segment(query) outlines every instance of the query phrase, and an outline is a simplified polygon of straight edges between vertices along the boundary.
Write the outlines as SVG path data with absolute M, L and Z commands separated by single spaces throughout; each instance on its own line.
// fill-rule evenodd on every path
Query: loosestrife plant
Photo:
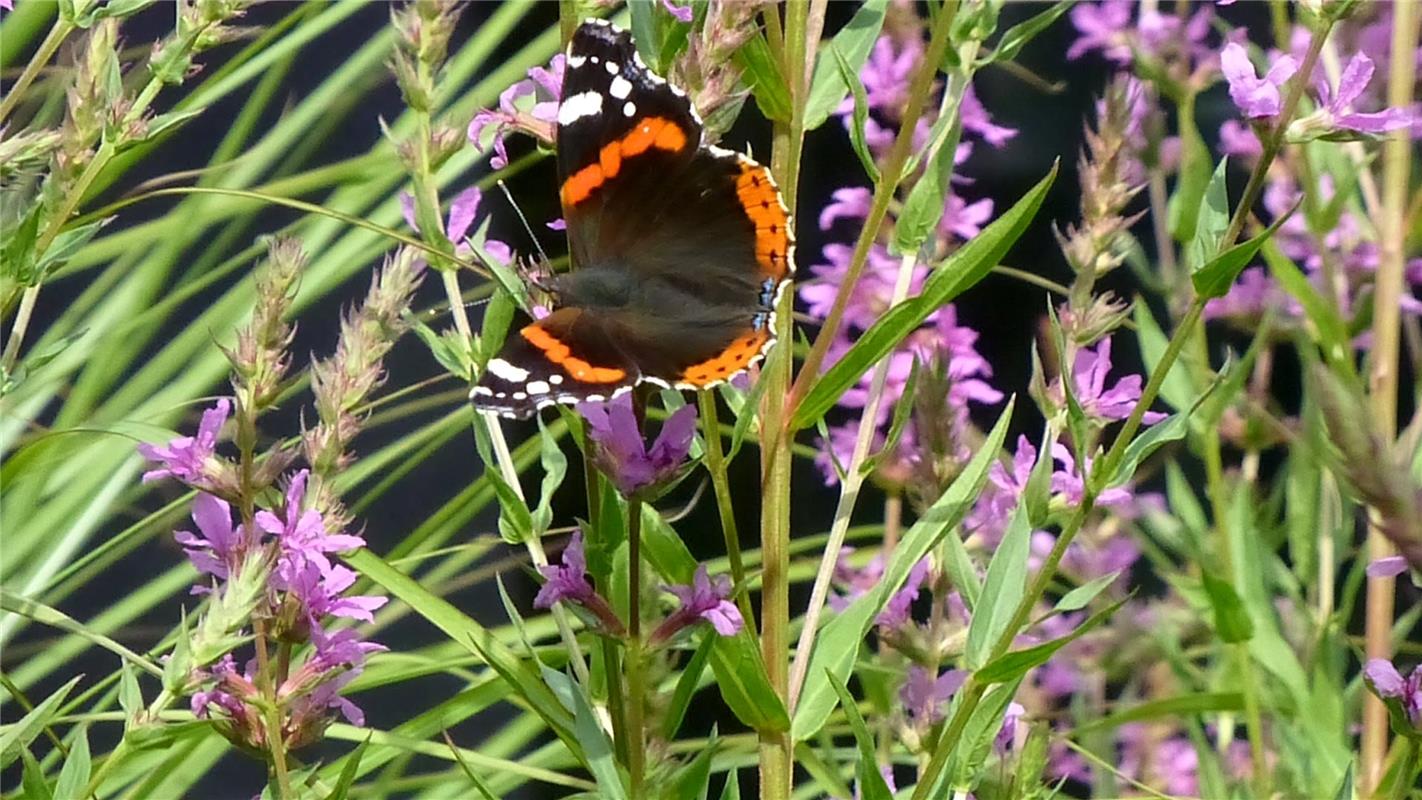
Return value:
M 0 562 L 0 775 L 7 798 L 191 797 L 1012 798 L 1087 797 L 1408 798 L 1422 785 L 1422 668 L 1416 643 L 1422 566 L 1422 421 L 1416 404 L 1422 309 L 1416 144 L 1422 137 L 1417 3 L 1359 1 L 1003 4 L 999 0 L 560 3 L 555 26 L 532 4 L 453 3 L 255 5 L 225 0 L 0 2 L 5 92 L 0 102 L 0 484 L 5 536 Z M 752 151 L 770 170 L 799 237 L 796 283 L 760 318 L 777 340 L 764 359 L 715 387 L 684 391 L 650 382 L 543 410 L 535 424 L 501 421 L 467 399 L 525 323 L 557 312 L 570 268 L 549 178 L 559 127 L 645 100 L 612 79 L 608 96 L 564 95 L 568 39 L 596 16 L 631 31 L 641 65 L 686 95 L 713 146 Z M 1033 97 L 1057 84 L 1094 98 L 1046 137 L 1002 88 Z M 1037 323 L 1003 343 L 997 287 L 1007 287 Z M 1039 167 L 1025 192 L 1003 191 L 994 164 Z M 627 141 L 597 163 L 606 181 L 634 154 Z M 173 168 L 172 143 L 205 153 L 205 163 Z

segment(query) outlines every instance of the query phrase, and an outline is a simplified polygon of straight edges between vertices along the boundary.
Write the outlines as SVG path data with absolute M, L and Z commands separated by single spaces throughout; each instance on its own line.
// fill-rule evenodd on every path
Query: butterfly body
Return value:
M 641 61 L 627 32 L 594 20 L 579 27 L 569 47 L 556 134 L 560 192 L 569 237 L 572 268 L 552 281 L 552 313 L 514 330 L 470 395 L 476 406 L 521 418 L 548 404 L 610 399 L 642 382 L 683 389 L 703 388 L 729 379 L 758 361 L 773 343 L 774 306 L 793 273 L 793 236 L 790 219 L 768 170 L 745 155 L 703 144 L 701 122 L 684 93 L 650 71 Z

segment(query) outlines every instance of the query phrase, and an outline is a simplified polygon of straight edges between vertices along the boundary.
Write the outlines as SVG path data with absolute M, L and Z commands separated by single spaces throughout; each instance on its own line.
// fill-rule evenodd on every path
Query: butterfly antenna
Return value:
M 543 263 L 546 264 L 551 263 L 549 258 L 543 248 L 539 239 L 534 233 L 528 220 L 503 180 L 499 179 L 497 184 L 522 223 L 528 235 L 533 242 Z

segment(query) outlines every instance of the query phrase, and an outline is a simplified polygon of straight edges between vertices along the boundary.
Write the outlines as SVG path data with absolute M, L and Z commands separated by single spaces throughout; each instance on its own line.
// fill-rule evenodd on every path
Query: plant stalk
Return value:
M 642 798 L 645 777 L 645 707 L 646 689 L 643 672 L 644 652 L 641 621 L 642 576 L 640 546 L 642 502 L 632 497 L 628 502 L 628 544 L 629 548 L 628 607 L 628 651 L 625 663 L 627 683 L 627 733 L 628 768 L 631 780 L 631 797 L 635 800 Z
M 45 67 L 66 38 L 75 30 L 75 26 L 61 16 L 56 19 L 45 38 L 41 43 L 14 84 L 0 101 L 0 125 L 4 122 L 14 110 L 30 85 Z
M 1407 186 L 1411 169 L 1411 143 L 1406 129 L 1393 132 L 1384 146 L 1380 265 L 1377 270 L 1373 308 L 1373 344 L 1368 375 L 1370 410 L 1377 432 L 1386 443 L 1396 436 L 1400 317 L 1400 300 L 1404 292 L 1405 246 L 1407 235 Z M 1414 52 L 1417 46 L 1419 17 L 1417 3 L 1394 3 L 1387 105 L 1401 109 L 1410 106 L 1416 78 Z M 1365 627 L 1365 651 L 1368 658 L 1391 658 L 1395 578 L 1385 576 L 1369 577 L 1366 584 Z M 1364 697 L 1360 787 L 1361 796 L 1369 796 L 1382 780 L 1389 728 L 1388 713 L 1382 702 L 1370 693 Z M 1397 554 L 1394 547 L 1378 528 L 1376 512 L 1369 514 L 1368 559 L 1373 560 Z
M 727 471 L 728 466 L 724 453 L 715 394 L 709 390 L 703 390 L 698 393 L 699 414 L 702 421 L 706 466 L 711 477 L 728 558 L 733 585 L 739 587 L 745 586 L 745 571 Z M 755 620 L 747 592 L 740 591 L 735 600 L 745 622 L 755 633 Z

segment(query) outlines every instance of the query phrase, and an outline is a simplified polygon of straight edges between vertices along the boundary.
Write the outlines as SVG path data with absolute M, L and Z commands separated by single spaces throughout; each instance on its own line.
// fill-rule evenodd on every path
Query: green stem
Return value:
M 1373 344 L 1368 379 L 1371 416 L 1383 441 L 1392 442 L 1396 433 L 1400 319 L 1400 300 L 1404 293 L 1405 250 L 1408 233 L 1407 186 L 1411 172 L 1412 147 L 1406 130 L 1392 132 L 1383 153 L 1382 244 L 1373 304 Z M 1388 91 L 1388 106 L 1406 108 L 1411 102 L 1416 80 L 1415 60 L 1411 56 L 1417 47 L 1419 18 L 1417 3 L 1398 3 L 1393 21 Z M 1365 648 L 1368 658 L 1390 658 L 1392 651 L 1392 625 L 1394 613 L 1395 578 L 1380 576 L 1366 579 Z M 1369 694 L 1364 699 L 1361 788 L 1364 796 L 1381 781 L 1383 760 L 1386 754 L 1389 725 L 1388 714 L 1380 700 Z M 1376 524 L 1379 514 L 1369 514 L 1368 558 L 1375 559 L 1395 555 L 1396 550 Z M 1408 751 L 1416 756 L 1415 741 Z
M 61 17 L 56 19 L 46 36 L 20 75 L 5 96 L 0 99 L 0 124 L 4 123 L 23 97 L 27 89 L 43 69 L 64 41 L 75 29 L 74 25 Z
M 707 470 L 711 477 L 733 583 L 737 587 L 745 586 L 745 571 L 727 471 L 728 465 L 725 459 L 715 394 L 709 390 L 701 390 L 697 395 L 705 445 L 705 459 Z M 754 635 L 755 621 L 747 592 L 742 591 L 737 594 L 736 601 L 743 618 Z
M 640 543 L 641 527 L 641 501 L 634 498 L 628 500 L 628 537 L 629 553 L 628 604 L 628 652 L 625 665 L 627 681 L 627 709 L 628 767 L 631 780 L 631 798 L 640 800 L 645 776 L 645 689 L 643 671 L 644 652 L 641 628 L 641 602 L 642 588 Z

